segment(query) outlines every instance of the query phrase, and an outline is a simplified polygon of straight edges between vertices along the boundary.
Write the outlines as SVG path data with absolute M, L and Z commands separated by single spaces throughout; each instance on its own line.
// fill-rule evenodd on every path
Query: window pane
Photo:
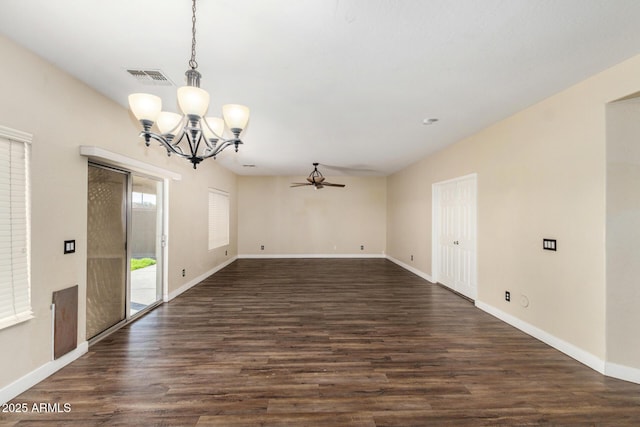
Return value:
M 9 326 L 32 317 L 30 302 L 29 262 L 28 163 L 29 145 L 24 142 L 17 142 L 0 137 L 0 328 Z

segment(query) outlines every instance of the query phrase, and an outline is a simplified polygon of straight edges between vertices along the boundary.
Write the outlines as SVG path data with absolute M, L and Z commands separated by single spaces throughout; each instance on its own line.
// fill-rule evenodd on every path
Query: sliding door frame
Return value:
M 125 318 L 88 340 L 89 345 L 92 345 L 124 326 L 134 321 L 165 302 L 169 302 L 168 281 L 168 237 L 169 217 L 168 213 L 169 201 L 169 178 L 133 170 L 119 165 L 115 165 L 90 158 L 87 164 L 87 168 L 92 166 L 123 173 L 127 176 L 126 213 L 126 265 L 125 284 Z M 129 241 L 132 230 L 132 203 L 131 203 L 133 180 L 133 175 L 155 180 L 162 183 L 162 205 L 158 208 L 162 210 L 161 253 L 161 290 L 159 299 L 133 315 L 130 314 L 131 300 L 131 271 L 130 262 L 132 254 L 132 246 Z

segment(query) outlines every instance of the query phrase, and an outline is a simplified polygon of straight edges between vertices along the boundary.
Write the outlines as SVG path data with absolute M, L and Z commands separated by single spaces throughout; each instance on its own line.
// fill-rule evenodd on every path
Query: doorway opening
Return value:
M 129 246 L 130 250 L 129 259 L 130 280 L 129 305 L 129 315 L 133 316 L 150 306 L 160 302 L 162 295 L 162 252 L 164 243 L 163 236 L 163 217 L 162 212 L 163 182 L 157 179 L 135 175 L 131 175 Z

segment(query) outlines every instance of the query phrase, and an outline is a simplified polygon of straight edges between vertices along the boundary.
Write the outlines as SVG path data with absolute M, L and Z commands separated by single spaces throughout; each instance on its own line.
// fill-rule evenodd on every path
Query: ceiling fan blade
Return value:
M 336 184 L 325 182 L 322 184 L 326 186 L 339 187 L 344 187 L 347 185 L 343 184 Z
M 313 184 L 305 183 L 293 183 L 289 186 L 292 187 L 296 187 L 312 185 Z

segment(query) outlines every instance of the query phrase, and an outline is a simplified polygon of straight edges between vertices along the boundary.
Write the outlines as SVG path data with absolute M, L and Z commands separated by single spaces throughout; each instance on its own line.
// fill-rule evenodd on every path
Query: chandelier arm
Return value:
M 220 154 L 221 152 L 232 144 L 232 143 L 227 141 L 222 144 L 218 145 L 208 153 L 204 155 L 203 154 L 203 158 L 207 158 L 214 157 Z
M 166 138 L 169 143 L 173 148 L 175 150 L 179 153 L 185 155 L 184 151 L 180 145 L 185 136 L 185 132 L 183 130 L 180 134 L 179 138 L 177 138 L 173 137 L 172 139 Z
M 207 147 L 207 149 L 211 150 L 215 150 L 217 143 L 218 140 L 215 140 L 217 141 L 213 143 L 206 138 L 203 137 L 204 142 Z
M 190 156 L 177 149 L 161 135 L 151 132 L 147 132 L 143 131 L 140 135 L 141 137 L 150 138 L 155 140 L 161 143 L 167 150 L 169 154 L 173 153 L 180 157 L 185 158 L 190 158 Z M 178 144 L 184 135 L 175 143 Z
M 208 158 L 217 156 L 222 151 L 230 146 L 237 144 L 243 144 L 241 143 L 243 142 L 238 139 L 230 139 L 226 140 L 222 140 L 222 144 L 216 145 L 215 149 L 214 149 L 210 152 L 202 156 L 204 158 Z

